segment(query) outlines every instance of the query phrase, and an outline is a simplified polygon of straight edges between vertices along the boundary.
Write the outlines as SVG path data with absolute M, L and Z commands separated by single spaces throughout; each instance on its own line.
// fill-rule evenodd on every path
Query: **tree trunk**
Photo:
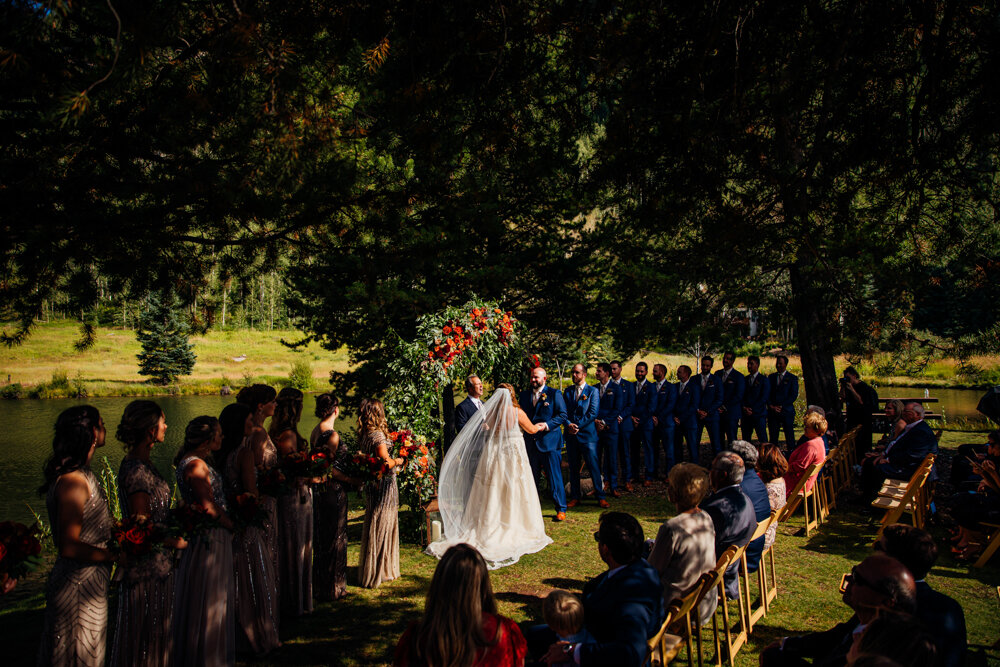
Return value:
M 454 439 L 456 434 L 455 421 L 455 403 L 454 392 L 452 384 L 448 382 L 445 387 L 442 394 L 442 416 L 444 421 L 442 436 L 442 453 L 446 453 L 448 448 Z
M 833 329 L 833 310 L 829 302 L 830 288 L 817 284 L 809 269 L 796 264 L 790 271 L 790 282 L 792 293 L 792 306 L 798 337 L 798 344 L 802 366 L 802 381 L 808 404 L 819 405 L 827 411 L 831 424 L 840 433 L 842 428 L 834 362 Z

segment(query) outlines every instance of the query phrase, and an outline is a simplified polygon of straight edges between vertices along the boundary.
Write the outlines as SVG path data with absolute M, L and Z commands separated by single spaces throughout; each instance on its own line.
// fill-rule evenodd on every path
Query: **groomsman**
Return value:
M 631 469 L 631 438 L 634 428 L 632 420 L 635 398 L 634 383 L 621 378 L 622 366 L 620 361 L 611 362 L 612 382 L 622 390 L 622 407 L 618 419 L 619 428 L 618 433 L 618 447 L 609 451 L 605 464 L 611 487 L 613 491 L 618 489 L 618 462 L 621 461 L 621 475 L 624 480 L 624 488 L 628 491 L 634 491 L 629 476 Z
M 598 459 L 599 465 L 607 461 L 602 469 L 605 488 L 612 497 L 619 498 L 620 494 L 617 488 L 617 451 L 619 432 L 619 419 L 622 411 L 623 395 L 621 387 L 612 380 L 612 365 L 607 363 L 598 363 L 596 371 L 597 387 L 599 398 L 599 408 L 595 424 L 598 434 Z
M 700 382 L 691 379 L 691 368 L 686 365 L 680 365 L 677 370 L 677 397 L 674 410 L 675 438 L 676 445 L 681 445 L 686 438 L 692 462 L 699 463 L 699 447 L 697 410 L 700 403 Z
M 708 355 L 701 358 L 701 373 L 698 379 L 701 389 L 700 399 L 697 412 L 698 424 L 697 441 L 700 443 L 703 430 L 707 430 L 713 453 L 721 452 L 720 427 L 720 409 L 723 404 L 723 391 L 721 382 L 711 373 L 714 363 L 714 359 Z
M 778 443 L 782 430 L 784 433 L 788 452 L 793 451 L 795 444 L 793 423 L 795 411 L 794 403 L 798 395 L 799 388 L 797 376 L 787 371 L 788 357 L 783 355 L 778 355 L 775 362 L 776 372 L 769 375 L 770 394 L 768 404 L 768 427 L 771 443 Z
M 595 423 L 599 410 L 600 399 L 598 390 L 594 387 L 586 384 L 586 367 L 582 364 L 575 364 L 571 373 L 574 384 L 564 390 L 564 397 L 567 413 L 567 423 L 564 427 L 569 465 L 570 485 L 570 497 L 566 507 L 573 507 L 579 504 L 581 498 L 580 481 L 581 458 L 586 465 L 592 480 L 596 497 L 601 508 L 608 508 L 609 504 L 606 499 L 597 454 L 598 437 Z
M 483 403 L 481 399 L 483 392 L 483 384 L 479 377 L 475 375 L 470 375 L 465 382 L 465 389 L 468 397 L 460 403 L 456 408 L 455 413 L 456 434 L 461 431 L 470 418 L 479 410 L 483 409 Z
M 654 412 L 653 420 L 654 426 L 653 440 L 654 460 L 654 473 L 659 467 L 658 462 L 661 446 L 665 456 L 665 467 L 664 474 L 668 473 L 674 462 L 675 458 L 674 423 L 673 416 L 677 395 L 676 385 L 667 381 L 668 368 L 662 364 L 655 364 L 653 368 L 657 399 L 657 406 Z
M 653 456 L 652 441 L 654 425 L 652 419 L 657 403 L 656 389 L 646 378 L 648 371 L 648 365 L 644 362 L 638 362 L 635 369 L 636 381 L 634 386 L 635 396 L 632 418 L 634 429 L 632 436 L 632 468 L 630 472 L 630 480 L 635 483 L 642 481 L 642 486 L 650 486 L 655 474 Z M 645 469 L 645 478 L 640 481 L 639 468 L 639 454 L 641 450 Z
M 557 513 L 555 518 L 557 522 L 565 520 L 566 504 L 564 484 L 561 471 L 562 453 L 562 434 L 559 427 L 567 422 L 566 406 L 562 395 L 558 390 L 546 386 L 546 372 L 542 367 L 536 367 L 531 372 L 529 390 L 521 393 L 519 397 L 519 404 L 535 425 L 540 425 L 543 430 L 534 435 L 523 434 L 536 488 L 539 482 L 540 470 L 544 466 Z
M 750 355 L 747 361 L 747 368 L 748 372 L 745 383 L 745 392 L 743 398 L 742 435 L 742 439 L 751 442 L 755 432 L 759 443 L 768 442 L 766 430 L 767 406 L 770 390 L 769 381 L 759 371 L 760 360 L 756 355 Z
M 737 430 L 742 412 L 745 385 L 744 376 L 738 371 L 733 368 L 735 360 L 735 353 L 731 351 L 725 351 L 722 362 L 723 368 L 715 373 L 723 388 L 723 398 L 722 405 L 719 409 L 720 419 L 720 427 L 725 447 L 738 438 Z

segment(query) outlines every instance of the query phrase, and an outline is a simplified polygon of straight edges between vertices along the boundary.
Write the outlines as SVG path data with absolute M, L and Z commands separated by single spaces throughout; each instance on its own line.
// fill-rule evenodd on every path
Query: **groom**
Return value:
M 531 421 L 544 429 L 533 435 L 524 434 L 524 438 L 533 477 L 537 486 L 541 467 L 544 465 L 557 512 L 555 521 L 563 521 L 566 517 L 566 503 L 564 485 L 561 472 L 562 454 L 562 436 L 560 426 L 567 423 L 567 415 L 565 403 L 561 394 L 558 390 L 546 386 L 546 372 L 542 367 L 535 367 L 530 374 L 530 390 L 520 393 L 519 404 Z

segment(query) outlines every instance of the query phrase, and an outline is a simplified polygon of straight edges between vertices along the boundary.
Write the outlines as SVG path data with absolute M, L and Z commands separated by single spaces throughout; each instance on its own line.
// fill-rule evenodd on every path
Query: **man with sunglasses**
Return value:
M 844 576 L 841 585 L 843 600 L 855 613 L 850 619 L 828 630 L 795 637 L 785 637 L 765 648 L 760 657 L 762 667 L 811 664 L 815 667 L 839 667 L 846 664 L 848 652 L 855 638 L 860 636 L 867 624 L 874 620 L 882 610 L 910 614 L 914 612 L 916 603 L 916 587 L 912 574 L 901 562 L 882 553 L 877 553 L 868 557 Z M 805 658 L 813 658 L 812 664 Z

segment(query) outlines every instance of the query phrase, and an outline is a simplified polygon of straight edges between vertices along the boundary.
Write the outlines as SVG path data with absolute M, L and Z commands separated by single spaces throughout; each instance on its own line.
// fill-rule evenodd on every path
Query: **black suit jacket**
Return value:
M 730 545 L 742 546 L 748 543 L 757 526 L 757 522 L 752 502 L 737 484 L 716 491 L 702 502 L 701 508 L 709 514 L 715 527 L 716 550 L 716 558 L 720 557 Z M 735 600 L 738 593 L 738 561 L 726 571 L 724 578 L 727 595 Z
M 468 421 L 476 412 L 478 408 L 477 407 L 471 398 L 466 398 L 455 408 L 455 417 L 456 433 L 460 432 Z
M 795 637 L 787 637 L 782 652 L 785 657 L 793 659 L 810 657 L 814 659 L 812 664 L 816 666 L 829 667 L 839 667 L 845 665 L 847 661 L 847 654 L 853 642 L 853 632 L 859 624 L 859 620 L 855 614 L 847 621 L 839 624 L 828 630 Z M 780 664 L 792 664 L 784 661 L 779 661 Z M 766 660 L 761 664 L 768 665 Z
M 938 658 L 936 664 L 942 667 L 960 667 L 965 664 L 967 645 L 966 627 L 963 609 L 954 599 L 942 593 L 934 591 L 924 580 L 916 583 L 917 589 L 917 616 L 934 639 L 938 652 Z
M 658 572 L 644 559 L 639 559 L 607 579 L 607 572 L 588 582 L 583 588 L 583 602 L 585 614 L 585 626 L 596 641 L 581 646 L 581 665 L 640 666 L 645 658 L 646 641 L 659 630 L 662 611 L 662 588 Z
M 888 467 L 882 471 L 895 479 L 910 479 L 928 453 L 938 453 L 938 442 L 930 426 L 925 421 L 920 421 L 895 441 L 886 455 Z

